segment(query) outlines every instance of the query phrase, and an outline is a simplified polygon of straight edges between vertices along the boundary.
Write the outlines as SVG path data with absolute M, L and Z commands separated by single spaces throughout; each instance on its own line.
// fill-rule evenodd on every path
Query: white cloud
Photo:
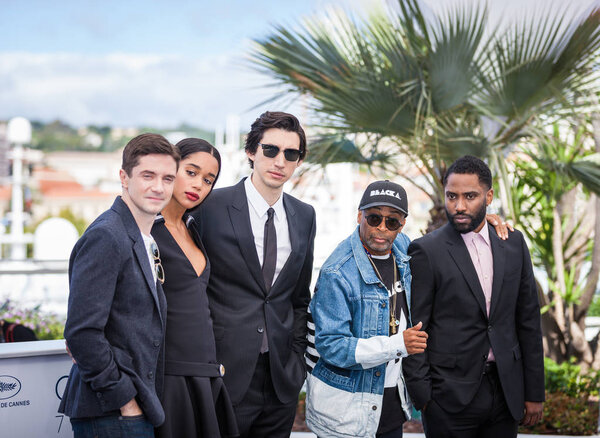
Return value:
M 269 79 L 240 66 L 241 57 L 220 55 L 193 59 L 180 55 L 147 55 L 120 53 L 104 55 L 86 55 L 67 53 L 36 54 L 11 52 L 0 54 L 0 115 L 0 120 L 20 115 L 33 119 L 50 120 L 59 118 L 75 125 L 108 123 L 120 126 L 143 125 L 172 126 L 184 121 L 212 129 L 216 124 L 223 123 L 228 113 L 240 114 L 270 96 L 271 91 L 257 88 Z M 243 125 L 254 119 L 256 114 L 253 110 L 252 114 L 241 115 Z

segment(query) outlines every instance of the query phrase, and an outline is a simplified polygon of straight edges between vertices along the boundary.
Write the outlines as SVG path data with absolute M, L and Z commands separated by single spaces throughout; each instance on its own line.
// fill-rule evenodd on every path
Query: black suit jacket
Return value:
M 490 313 L 487 317 L 484 295 L 468 251 L 460 234 L 449 224 L 412 242 L 408 249 L 412 275 L 411 317 L 413 322 L 421 321 L 429 336 L 426 353 L 410 356 L 403 361 L 403 367 L 410 396 L 419 410 L 432 398 L 445 410 L 452 413 L 458 412 L 470 403 L 479 387 L 490 346 L 494 353 L 501 383 L 510 412 L 515 419 L 522 419 L 525 401 L 544 401 L 544 387 L 543 353 L 540 322 L 540 312 L 533 273 L 528 249 L 521 233 L 517 231 L 510 233 L 508 240 L 503 241 L 490 229 L 494 273 Z
M 118 197 L 111 208 L 94 221 L 75 245 L 69 261 L 69 286 L 68 313 L 64 335 L 76 364 L 72 367 L 59 410 L 72 418 L 98 417 L 117 411 L 134 397 L 149 421 L 155 426 L 164 422 L 164 413 L 157 393 L 161 391 L 163 371 L 162 346 L 165 326 L 166 302 L 160 283 L 154 281 L 146 249 L 139 229 L 127 205 Z
M 314 235 L 316 231 L 315 213 L 312 207 L 287 194 L 283 193 L 283 202 L 287 217 L 291 246 L 291 254 L 268 293 L 265 286 L 251 228 L 247 199 L 243 180 L 236 185 L 215 190 L 202 205 L 196 216 L 200 223 L 202 240 L 211 262 L 211 274 L 208 287 L 208 294 L 216 344 L 217 358 L 225 367 L 224 381 L 234 404 L 239 403 L 248 389 L 260 351 L 263 332 L 267 328 L 271 375 L 276 393 L 281 402 L 286 403 L 296 399 L 305 377 L 303 355 L 306 345 L 307 319 L 307 307 L 310 300 L 309 288 L 312 274 Z

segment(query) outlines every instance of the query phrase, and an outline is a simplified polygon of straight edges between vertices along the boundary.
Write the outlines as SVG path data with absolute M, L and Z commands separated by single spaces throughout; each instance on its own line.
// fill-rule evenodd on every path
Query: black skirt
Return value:
M 221 377 L 198 377 L 166 375 L 162 402 L 165 412 L 165 423 L 156 429 L 156 438 L 226 438 L 239 436 L 235 415 L 227 392 Z

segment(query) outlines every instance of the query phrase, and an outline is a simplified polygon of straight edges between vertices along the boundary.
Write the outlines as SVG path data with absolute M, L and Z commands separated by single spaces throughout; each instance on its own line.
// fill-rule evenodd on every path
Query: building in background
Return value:
M 24 184 L 25 204 L 29 213 L 26 225 L 33 226 L 50 217 L 57 216 L 66 209 L 74 217 L 89 224 L 102 212 L 109 208 L 115 197 L 121 193 L 119 175 L 123 148 L 111 152 L 84 151 L 59 151 L 43 153 L 39 151 L 25 148 Z M 357 164 L 337 163 L 328 166 L 324 169 L 315 169 L 288 182 L 287 192 L 314 206 L 317 216 L 317 234 L 315 240 L 314 284 L 321 265 L 337 245 L 342 240 L 356 227 L 357 207 L 365 187 L 374 180 L 384 178 L 386 175 L 373 175 Z M 0 273 L 0 301 L 8 295 L 29 307 L 40 304 L 59 313 L 66 312 L 67 290 L 66 259 L 60 269 L 54 269 L 46 278 L 43 274 L 13 275 Z M 230 114 L 224 127 L 218 127 L 215 131 L 215 144 L 222 155 L 222 168 L 217 187 L 234 184 L 251 172 L 243 146 L 239 117 Z M 427 222 L 431 203 L 425 194 L 414 186 L 396 178 L 392 178 L 406 188 L 409 200 L 409 219 L 404 231 L 412 238 L 419 237 Z M 11 197 L 10 172 L 6 172 L 4 178 L 0 177 L 0 222 L 9 214 Z M 123 147 L 131 136 L 138 135 L 136 130 L 114 129 L 110 136 Z M 174 143 L 192 134 L 177 130 L 163 134 Z M 0 123 L 0 176 L 2 171 L 3 156 L 2 144 L 9 151 Z M 416 168 L 409 177 L 418 180 L 420 173 Z M 80 130 L 82 135 L 89 136 L 88 131 Z M 10 154 L 5 152 L 8 167 Z

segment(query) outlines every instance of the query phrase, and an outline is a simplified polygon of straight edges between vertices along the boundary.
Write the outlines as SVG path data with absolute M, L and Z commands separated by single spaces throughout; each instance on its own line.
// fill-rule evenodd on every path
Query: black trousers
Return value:
M 401 428 L 384 433 L 380 434 L 376 434 L 376 438 L 402 438 L 403 436 L 403 427 L 399 427 Z
M 242 401 L 234 407 L 241 438 L 289 438 L 295 418 L 297 399 L 288 404 L 281 403 L 276 395 L 271 378 L 268 353 L 260 354 L 249 388 Z
M 423 416 L 423 421 L 426 437 L 431 438 L 509 438 L 517 436 L 518 422 L 512 416 L 507 406 L 498 376 L 495 363 L 491 363 L 486 366 L 479 390 L 470 404 L 462 411 L 458 413 L 449 413 L 442 409 L 433 399 L 429 401 Z

